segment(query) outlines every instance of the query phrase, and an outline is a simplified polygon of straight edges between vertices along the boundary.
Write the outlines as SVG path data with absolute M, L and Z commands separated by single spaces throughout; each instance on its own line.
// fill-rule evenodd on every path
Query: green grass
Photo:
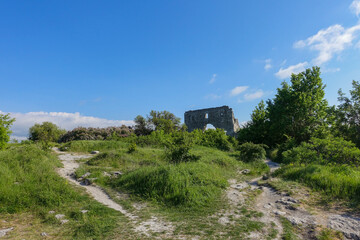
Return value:
M 280 220 L 283 228 L 283 232 L 281 237 L 282 237 L 283 240 L 298 240 L 298 238 L 295 233 L 294 228 L 290 221 L 283 217 L 281 217 Z
M 298 181 L 304 183 L 311 188 L 325 193 L 332 196 L 358 202 L 360 201 L 360 172 L 357 168 L 346 166 L 336 166 L 320 165 L 313 164 L 309 165 L 289 165 L 282 168 L 275 173 L 285 179 L 290 180 Z
M 45 224 L 47 229 L 56 229 L 60 228 L 60 222 L 48 211 L 52 210 L 58 213 L 66 215 L 66 219 L 71 221 L 61 227 L 61 229 L 53 232 L 61 232 L 61 239 L 103 239 L 115 229 L 119 220 L 126 221 L 119 213 L 100 204 L 89 198 L 84 192 L 77 190 L 57 174 L 55 168 L 62 166 L 56 156 L 43 150 L 35 144 L 28 145 L 13 145 L 10 149 L 0 152 L 0 215 L 6 216 L 10 214 L 12 219 L 18 219 L 23 214 L 29 214 L 35 218 L 40 220 L 38 232 Z M 83 208 L 89 211 L 85 215 L 80 212 Z M 16 239 L 17 230 L 16 229 L 12 233 Z M 17 225 L 23 225 L 28 223 L 23 222 Z M 38 237 L 40 233 L 36 233 Z
M 80 141 L 72 141 L 62 145 L 60 149 L 69 151 L 78 152 L 90 153 L 92 151 L 101 151 L 114 150 L 122 148 L 125 148 L 130 144 L 125 141 L 106 140 L 102 141 L 98 140 L 82 140 Z

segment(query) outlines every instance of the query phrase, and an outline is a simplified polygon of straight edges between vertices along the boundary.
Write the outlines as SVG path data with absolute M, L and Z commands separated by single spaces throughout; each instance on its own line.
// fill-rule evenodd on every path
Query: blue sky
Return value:
M 321 66 L 323 80 L 327 86 L 326 97 L 331 105 L 337 104 L 337 92 L 340 87 L 346 92 L 350 89 L 352 80 L 360 80 L 360 0 L 316 1 L 183 1 L 0 1 L 0 81 L 1 85 L 0 112 L 9 112 L 18 119 L 13 128 L 15 136 L 24 137 L 29 126 L 36 122 L 50 120 L 67 129 L 81 125 L 88 126 L 105 126 L 124 123 L 129 124 L 138 115 L 146 115 L 152 110 L 167 110 L 182 118 L 185 111 L 201 108 L 230 105 L 240 122 L 249 120 L 251 112 L 261 99 L 272 98 L 283 80 L 288 80 L 291 72 L 298 72 L 314 65 Z

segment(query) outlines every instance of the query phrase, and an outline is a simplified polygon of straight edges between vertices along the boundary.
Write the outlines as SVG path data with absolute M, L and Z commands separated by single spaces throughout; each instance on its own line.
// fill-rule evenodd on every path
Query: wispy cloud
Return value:
M 84 116 L 79 113 L 53 112 L 30 112 L 26 113 L 10 113 L 11 117 L 16 119 L 12 127 L 13 132 L 12 137 L 21 140 L 25 139 L 28 135 L 28 129 L 36 123 L 41 123 L 47 121 L 51 122 L 66 130 L 70 130 L 79 126 L 88 127 L 107 127 L 109 126 L 134 125 L 134 121 L 130 120 L 109 120 L 107 119 L 88 116 Z M 1 115 L 6 113 L 0 111 Z
M 294 43 L 294 48 L 303 48 L 307 47 L 311 50 L 319 52 L 318 53 L 317 57 L 312 60 L 313 64 L 320 65 L 327 62 L 331 60 L 335 54 L 339 54 L 347 48 L 353 45 L 352 44 L 353 40 L 357 38 L 357 33 L 360 32 L 360 24 L 354 26 L 349 28 L 345 28 L 338 24 L 326 28 L 318 31 L 318 33 L 310 37 L 305 40 L 301 40 Z
M 260 89 L 253 93 L 249 93 L 244 95 L 244 100 L 247 101 L 251 101 L 257 99 L 258 99 L 264 96 L 264 91 Z
M 205 98 L 205 99 L 216 100 L 221 98 L 221 96 L 216 94 L 208 94 L 210 95 L 206 95 Z
M 249 87 L 247 86 L 238 86 L 234 88 L 230 91 L 230 96 L 236 96 L 247 90 Z
M 304 62 L 294 65 L 292 65 L 286 68 L 285 69 L 281 68 L 280 69 L 276 74 L 275 72 L 275 76 L 281 79 L 284 79 L 290 77 L 292 73 L 296 74 L 305 70 L 305 68 L 308 64 L 308 62 Z
M 265 63 L 264 69 L 267 70 L 271 69 L 272 67 L 272 60 L 271 59 L 267 59 L 266 58 Z
M 216 80 L 217 76 L 217 74 L 213 74 L 211 80 L 210 78 L 209 84 L 213 84 Z
M 350 9 L 358 18 L 360 14 L 360 1 L 358 0 L 354 0 L 350 6 Z
M 264 68 L 266 71 L 272 68 L 272 63 L 271 65 L 272 60 L 270 58 L 265 60 L 265 64 Z

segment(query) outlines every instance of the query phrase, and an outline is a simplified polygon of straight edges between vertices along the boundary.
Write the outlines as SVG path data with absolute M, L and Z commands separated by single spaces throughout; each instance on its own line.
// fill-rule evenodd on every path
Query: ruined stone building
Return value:
M 196 129 L 200 129 L 205 130 L 207 124 L 212 124 L 216 128 L 220 128 L 225 130 L 227 134 L 231 136 L 235 136 L 235 133 L 240 129 L 238 121 L 234 116 L 233 110 L 227 106 L 223 106 L 221 107 L 210 108 L 204 109 L 194 110 L 185 112 L 184 116 L 185 122 L 190 132 Z

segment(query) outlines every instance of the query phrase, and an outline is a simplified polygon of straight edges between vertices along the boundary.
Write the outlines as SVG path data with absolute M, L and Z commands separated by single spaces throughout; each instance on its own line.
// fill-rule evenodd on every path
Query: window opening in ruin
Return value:
M 205 114 L 205 119 L 208 119 L 208 113 Z
M 217 129 L 211 124 L 207 124 L 205 128 L 205 130 L 212 129 Z

